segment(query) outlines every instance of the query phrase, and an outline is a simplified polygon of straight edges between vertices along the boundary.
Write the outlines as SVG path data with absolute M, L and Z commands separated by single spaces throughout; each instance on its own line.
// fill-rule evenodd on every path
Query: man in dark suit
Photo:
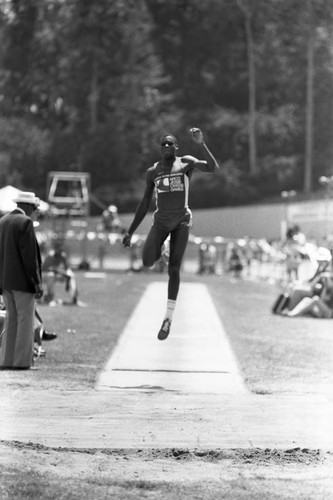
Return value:
M 0 219 L 0 287 L 2 291 L 4 303 L 7 311 L 0 350 L 0 368 L 29 369 L 33 364 L 34 329 L 35 307 L 35 298 L 39 298 L 43 295 L 41 273 L 41 259 L 39 246 L 35 234 L 32 217 L 39 205 L 39 199 L 31 192 L 20 192 L 16 200 L 17 208 Z

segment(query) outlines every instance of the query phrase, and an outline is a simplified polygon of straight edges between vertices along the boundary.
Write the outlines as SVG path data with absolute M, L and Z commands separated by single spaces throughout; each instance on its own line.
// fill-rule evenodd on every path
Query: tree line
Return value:
M 91 174 L 93 194 L 105 204 L 116 203 L 122 211 L 134 209 L 143 188 L 144 172 L 158 157 L 158 137 L 167 130 L 180 138 L 180 153 L 195 153 L 187 132 L 192 125 L 202 128 L 210 148 L 224 168 L 217 176 L 194 176 L 192 183 L 191 202 L 194 207 L 223 206 L 254 202 L 280 195 L 283 190 L 295 190 L 309 196 L 319 188 L 319 176 L 333 174 L 333 1 L 327 0 L 164 0 L 0 0 L 0 186 L 8 184 L 35 190 L 41 197 L 45 197 L 46 178 L 50 170 L 82 170 Z

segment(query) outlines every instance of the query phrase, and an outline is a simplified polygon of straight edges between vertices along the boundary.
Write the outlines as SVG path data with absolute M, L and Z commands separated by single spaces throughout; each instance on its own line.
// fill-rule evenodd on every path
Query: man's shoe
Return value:
M 49 332 L 45 330 L 44 329 L 42 336 L 42 340 L 46 341 L 50 341 L 55 339 L 57 338 L 57 334 L 54 332 Z
M 40 346 L 36 347 L 34 347 L 34 360 L 39 359 L 37 358 L 41 357 L 45 356 L 46 352 L 45 349 Z
M 163 320 L 162 326 L 158 334 L 158 339 L 161 340 L 165 340 L 168 336 L 170 332 L 171 324 L 171 320 L 167 318 Z

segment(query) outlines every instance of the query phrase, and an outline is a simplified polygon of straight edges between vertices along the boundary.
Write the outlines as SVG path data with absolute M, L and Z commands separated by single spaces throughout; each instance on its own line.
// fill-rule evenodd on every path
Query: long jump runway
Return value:
M 1 395 L 0 408 L 0 440 L 36 443 L 46 446 L 76 449 L 88 448 L 101 449 L 181 448 L 194 449 L 263 448 L 278 449 L 302 448 L 333 450 L 333 399 L 319 394 L 283 394 L 261 395 L 252 394 L 245 388 L 229 343 L 206 286 L 201 284 L 182 283 L 170 335 L 166 341 L 157 341 L 157 334 L 162 322 L 166 300 L 167 283 L 157 282 L 149 285 L 133 314 L 130 318 L 110 359 L 102 371 L 94 391 L 39 391 L 28 386 L 21 390 L 15 389 L 15 379 L 13 389 Z
M 214 393 L 240 393 L 245 391 L 234 357 L 222 326 L 206 286 L 202 284 L 183 284 L 180 291 L 171 332 L 167 340 L 163 341 L 157 340 L 157 334 L 162 322 L 166 300 L 166 283 L 156 282 L 148 287 L 133 315 L 129 321 L 114 353 L 101 375 L 97 384 L 97 389 L 131 389 L 176 391 Z

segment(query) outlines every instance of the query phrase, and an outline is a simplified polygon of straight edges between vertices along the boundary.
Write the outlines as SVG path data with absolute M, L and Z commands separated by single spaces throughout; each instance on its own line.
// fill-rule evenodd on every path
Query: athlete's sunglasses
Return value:
M 164 146 L 174 146 L 175 144 L 174 142 L 170 141 L 163 141 L 161 144 L 162 148 Z

